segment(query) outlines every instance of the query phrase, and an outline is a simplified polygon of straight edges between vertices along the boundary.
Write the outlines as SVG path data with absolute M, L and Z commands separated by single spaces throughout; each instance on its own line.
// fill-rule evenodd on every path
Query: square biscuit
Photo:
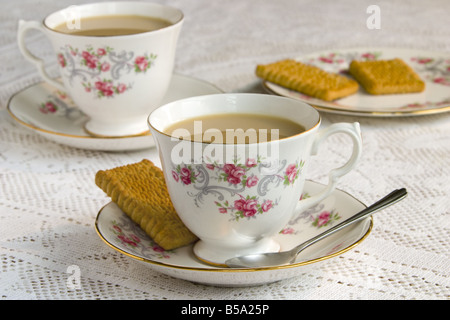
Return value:
M 140 162 L 106 170 L 101 170 L 96 173 L 95 180 L 96 185 L 102 189 L 121 210 L 143 229 L 145 233 L 149 236 L 160 246 L 166 250 L 174 249 L 194 242 L 197 238 L 182 222 L 174 208 L 169 195 L 162 170 L 155 166 L 151 161 L 145 159 Z
M 312 97 L 327 101 L 335 100 L 352 94 L 358 91 L 358 83 L 352 79 L 336 73 L 327 72 L 315 66 L 306 64 L 290 59 L 286 59 L 277 62 L 265 65 L 258 65 L 256 69 L 256 75 L 261 78 L 289 89 L 294 90 Z
M 407 93 L 422 92 L 425 88 L 425 84 L 413 69 L 402 60 L 398 58 L 388 60 L 362 61 L 353 60 L 350 65 L 349 72 L 361 85 L 367 92 L 374 95 Z

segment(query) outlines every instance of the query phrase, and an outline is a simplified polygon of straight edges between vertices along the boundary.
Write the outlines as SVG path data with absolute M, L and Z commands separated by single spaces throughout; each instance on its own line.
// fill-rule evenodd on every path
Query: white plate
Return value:
M 68 96 L 45 82 L 40 82 L 24 89 L 11 97 L 7 108 L 10 114 L 17 122 L 52 141 L 73 147 L 85 149 L 108 151 L 122 151 L 149 148 L 154 146 L 154 141 L 150 134 L 135 136 L 111 138 L 92 137 L 84 131 L 84 124 L 88 118 L 78 108 Z M 220 89 L 206 82 L 186 76 L 174 74 L 167 93 L 161 104 L 189 97 L 209 94 L 222 93 Z
M 95 225 L 98 234 L 105 243 L 117 251 L 141 262 L 150 268 L 162 273 L 181 279 L 210 285 L 229 286 L 245 286 L 256 285 L 273 282 L 301 275 L 310 268 L 316 268 L 319 263 L 348 251 L 363 241 L 369 235 L 374 221 L 370 218 L 354 224 L 311 246 L 299 255 L 295 263 L 286 266 L 244 269 L 220 268 L 208 265 L 196 259 L 192 252 L 192 245 L 185 246 L 171 251 L 165 251 L 153 242 L 116 204 L 111 202 L 102 208 L 98 214 Z M 336 190 L 326 199 L 317 205 L 301 214 L 290 222 L 274 239 L 280 243 L 282 250 L 287 250 L 316 235 L 365 208 L 365 205 L 350 195 L 340 190 Z M 324 188 L 322 184 L 306 181 L 303 197 L 315 194 Z
M 311 64 L 330 72 L 346 74 L 350 63 L 354 59 L 363 60 L 367 59 L 374 60 L 400 58 L 414 69 L 426 84 L 425 92 L 417 93 L 381 95 L 370 95 L 360 86 L 358 93 L 330 102 L 320 100 L 266 81 L 263 82 L 265 88 L 272 93 L 301 100 L 312 105 L 321 111 L 344 114 L 367 116 L 389 117 L 396 116 L 411 116 L 438 113 L 450 111 L 450 54 L 410 49 L 380 48 L 356 48 L 352 49 L 343 49 L 313 53 L 295 59 L 301 62 Z

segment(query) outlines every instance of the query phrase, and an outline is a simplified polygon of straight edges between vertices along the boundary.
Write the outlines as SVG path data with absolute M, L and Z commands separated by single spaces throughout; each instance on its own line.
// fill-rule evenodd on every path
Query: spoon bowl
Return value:
M 250 268 L 269 267 L 290 264 L 294 262 L 298 254 L 305 249 L 315 243 L 356 222 L 360 221 L 385 208 L 401 200 L 406 197 L 407 193 L 406 188 L 395 190 L 375 203 L 335 226 L 316 236 L 288 251 L 268 253 L 254 254 L 237 257 L 229 259 L 224 263 L 231 268 Z

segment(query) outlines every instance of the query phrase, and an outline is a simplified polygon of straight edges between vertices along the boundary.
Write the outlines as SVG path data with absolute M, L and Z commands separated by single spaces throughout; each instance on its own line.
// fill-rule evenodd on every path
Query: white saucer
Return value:
M 354 59 L 361 60 L 376 60 L 400 58 L 417 72 L 426 85 L 426 89 L 420 93 L 377 95 L 369 95 L 361 86 L 357 93 L 331 102 L 320 100 L 266 81 L 263 82 L 264 87 L 271 93 L 300 100 L 312 105 L 321 111 L 333 113 L 377 117 L 414 116 L 446 112 L 450 111 L 450 55 L 446 53 L 410 49 L 388 48 L 353 48 L 323 51 L 309 54 L 296 58 L 294 60 L 314 65 L 329 72 L 340 73 L 347 73 L 350 62 Z
M 24 89 L 11 97 L 8 103 L 7 109 L 12 117 L 17 122 L 52 141 L 73 147 L 85 149 L 108 151 L 121 151 L 143 149 L 153 147 L 155 142 L 149 133 L 137 136 L 119 137 L 92 137 L 84 129 L 84 124 L 88 119 L 65 93 L 59 91 L 45 82 L 40 82 Z M 186 76 L 174 74 L 167 93 L 161 104 L 189 97 L 209 94 L 222 93 L 222 91 L 213 85 L 203 81 Z
M 373 225 L 372 217 L 354 224 L 323 240 L 308 248 L 298 256 L 296 262 L 285 266 L 245 269 L 233 269 L 216 267 L 202 263 L 193 254 L 191 245 L 168 251 L 164 251 L 147 236 L 138 225 L 131 221 L 116 204 L 111 202 L 102 208 L 98 214 L 95 224 L 97 233 L 104 242 L 115 250 L 141 262 L 147 266 L 159 272 L 181 279 L 205 284 L 223 286 L 245 286 L 256 285 L 273 282 L 301 275 L 310 268 L 317 268 L 318 263 L 339 255 L 351 249 L 360 243 L 369 235 Z M 345 192 L 338 190 L 316 206 L 304 212 L 298 217 L 290 222 L 274 239 L 280 243 L 282 251 L 287 250 L 321 232 L 365 208 L 364 204 Z M 324 185 L 310 181 L 306 181 L 303 197 L 311 196 L 323 189 Z M 327 221 L 329 224 L 321 224 Z

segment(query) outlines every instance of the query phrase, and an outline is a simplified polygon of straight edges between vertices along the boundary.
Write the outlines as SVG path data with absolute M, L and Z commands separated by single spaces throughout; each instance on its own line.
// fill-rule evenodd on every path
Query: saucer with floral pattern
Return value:
M 390 48 L 372 48 L 356 48 L 331 50 L 312 53 L 295 58 L 299 62 L 313 65 L 328 72 L 337 73 L 348 76 L 348 68 L 352 60 L 370 61 L 400 58 L 412 68 L 421 78 L 425 83 L 425 91 L 418 93 L 372 95 L 367 93 L 362 87 L 354 94 L 332 101 L 326 101 L 305 95 L 299 92 L 291 90 L 267 81 L 263 81 L 263 85 L 266 90 L 273 94 L 294 98 L 310 104 L 320 111 L 333 113 L 362 116 L 378 117 L 415 116 L 440 113 L 450 111 L 450 55 L 446 53 L 412 49 Z
M 299 276 L 311 268 L 316 268 L 322 263 L 326 263 L 330 259 L 342 254 L 360 244 L 371 232 L 373 221 L 371 217 L 349 226 L 333 235 L 318 242 L 299 254 L 295 263 L 281 266 L 244 269 L 234 269 L 223 267 L 216 267 L 202 262 L 195 257 L 192 249 L 193 245 L 188 245 L 177 249 L 166 251 L 159 246 L 114 203 L 110 202 L 103 207 L 98 214 L 95 224 L 96 231 L 102 240 L 109 246 L 121 254 L 138 261 L 156 271 L 173 277 L 204 284 L 222 286 L 250 286 L 268 283 Z M 313 237 L 343 220 L 348 218 L 366 207 L 363 203 L 344 191 L 337 189 L 328 197 L 315 206 L 305 211 L 290 221 L 274 238 L 280 245 L 282 251 L 287 250 Z M 308 197 L 319 192 L 326 186 L 312 181 L 306 181 L 302 197 Z

